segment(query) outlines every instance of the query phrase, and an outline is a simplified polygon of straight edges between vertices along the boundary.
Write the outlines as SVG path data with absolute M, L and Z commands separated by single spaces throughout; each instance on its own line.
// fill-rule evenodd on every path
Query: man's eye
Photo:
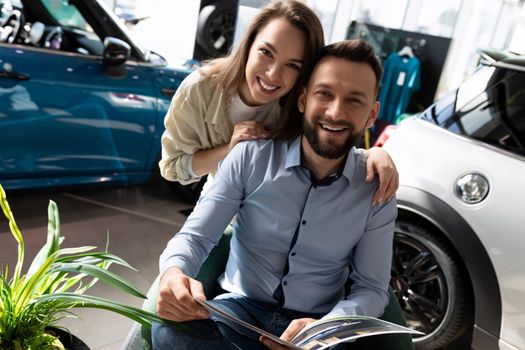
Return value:
M 348 102 L 353 105 L 361 105 L 363 102 L 359 99 L 349 99 Z

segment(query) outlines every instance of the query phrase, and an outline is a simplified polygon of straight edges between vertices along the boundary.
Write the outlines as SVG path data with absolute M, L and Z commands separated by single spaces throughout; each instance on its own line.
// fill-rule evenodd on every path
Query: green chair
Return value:
M 224 272 L 229 252 L 229 246 L 232 233 L 229 228 L 224 234 L 219 243 L 212 251 L 207 259 L 204 263 L 196 279 L 203 283 L 205 293 L 209 299 L 224 292 L 217 281 L 218 277 Z M 366 350 L 372 349 L 407 350 L 413 350 L 413 345 L 410 335 L 400 335 L 381 335 L 360 339 L 352 344 L 351 349 Z M 123 345 L 122 349 L 127 350 L 152 350 L 151 339 L 151 329 L 135 323 Z M 389 302 L 381 319 L 401 325 L 406 326 L 406 321 L 401 308 L 392 290 L 389 287 L 390 297 Z M 147 294 L 148 299 L 144 302 L 143 309 L 155 312 L 155 305 L 159 287 L 159 277 L 157 277 L 153 283 Z

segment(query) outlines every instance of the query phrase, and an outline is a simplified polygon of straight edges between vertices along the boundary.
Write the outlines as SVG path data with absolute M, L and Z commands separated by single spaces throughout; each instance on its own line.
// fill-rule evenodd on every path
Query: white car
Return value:
M 441 349 L 451 347 L 463 349 L 525 349 L 525 56 L 484 53 L 481 67 L 458 90 L 439 100 L 420 115 L 404 120 L 390 135 L 384 146 L 394 159 L 400 174 L 400 187 L 397 193 L 399 214 L 397 219 L 391 284 L 399 299 L 410 326 L 427 334 L 414 340 L 417 349 Z

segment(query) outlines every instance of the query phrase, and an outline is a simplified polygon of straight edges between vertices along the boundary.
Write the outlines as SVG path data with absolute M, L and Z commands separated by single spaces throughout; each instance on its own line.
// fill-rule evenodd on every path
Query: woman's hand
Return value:
M 289 341 L 292 339 L 305 327 L 316 320 L 311 318 L 302 318 L 300 319 L 296 319 L 291 322 L 287 328 L 280 337 L 281 340 Z M 259 339 L 264 345 L 270 349 L 275 350 L 284 350 L 289 349 L 275 342 L 264 336 L 261 336 Z
M 229 143 L 209 149 L 196 151 L 193 155 L 191 164 L 193 173 L 202 176 L 216 170 L 219 162 L 224 159 L 231 150 L 239 141 L 259 139 L 264 138 L 268 138 L 269 134 L 265 127 L 260 123 L 255 121 L 246 121 L 236 124 L 234 127 L 233 133 Z
M 260 139 L 265 139 L 269 137 L 269 134 L 264 125 L 256 121 L 251 120 L 247 121 L 244 121 L 237 124 L 234 127 L 233 133 L 229 145 L 229 151 L 240 141 Z
M 377 172 L 379 176 L 379 186 L 374 194 L 372 201 L 373 204 L 380 204 L 391 199 L 395 194 L 399 186 L 399 175 L 392 159 L 386 151 L 378 147 L 373 147 L 364 151 L 368 155 L 366 181 L 368 182 L 372 181 Z

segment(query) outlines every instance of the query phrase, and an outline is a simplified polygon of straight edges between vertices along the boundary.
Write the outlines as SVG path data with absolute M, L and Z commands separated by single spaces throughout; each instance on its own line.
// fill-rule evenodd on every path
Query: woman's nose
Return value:
M 272 80 L 272 82 L 277 82 L 281 75 L 281 69 L 280 65 L 275 63 L 275 64 L 270 65 L 267 70 L 268 78 Z

